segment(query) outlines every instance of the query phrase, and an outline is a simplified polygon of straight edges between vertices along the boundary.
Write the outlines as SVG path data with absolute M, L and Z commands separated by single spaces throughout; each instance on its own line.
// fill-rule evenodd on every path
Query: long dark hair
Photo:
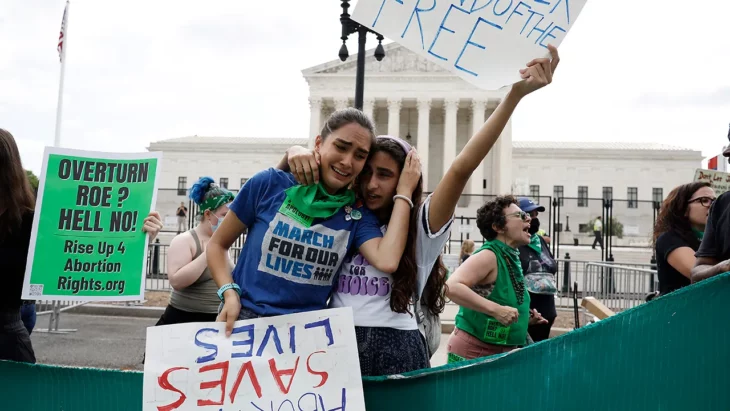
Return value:
M 414 206 L 411 211 L 409 229 L 404 254 L 396 271 L 392 276 L 393 281 L 391 289 L 390 304 L 391 310 L 398 313 L 410 313 L 409 307 L 418 292 L 418 267 L 416 259 L 416 238 L 419 227 L 422 223 L 418 218 L 419 210 L 422 203 L 423 193 L 423 181 L 421 177 L 411 197 Z M 443 312 L 445 304 L 445 286 L 447 270 L 439 257 L 430 271 L 422 296 L 423 305 L 433 314 L 437 315 Z M 374 146 L 373 153 L 384 152 L 394 159 L 402 171 L 407 154 L 402 146 L 390 139 L 378 139 Z
M 670 231 L 674 231 L 694 249 L 699 247 L 700 242 L 692 232 L 692 228 L 689 220 L 686 215 L 689 205 L 689 201 L 698 190 L 704 187 L 711 187 L 711 184 L 707 182 L 693 182 L 676 187 L 669 193 L 662 204 L 654 227 L 653 240 L 654 246 L 659 236 L 664 233 Z
M 0 194 L 0 239 L 3 239 L 21 226 L 24 214 L 34 210 L 35 198 L 26 174 L 23 168 L 18 148 L 11 133 L 0 128 Z

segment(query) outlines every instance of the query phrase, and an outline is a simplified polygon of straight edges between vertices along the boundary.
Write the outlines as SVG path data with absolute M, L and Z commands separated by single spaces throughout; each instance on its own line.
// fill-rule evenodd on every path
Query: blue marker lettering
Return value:
M 387 0 L 383 0 L 383 2 L 382 2 L 379 10 L 374 21 L 373 22 L 372 27 L 374 28 L 380 16 L 384 6 Z M 403 5 L 403 1 L 401 0 L 394 0 L 398 3 L 402 5 Z
M 538 15 L 541 16 L 541 22 L 544 17 L 544 15 L 538 12 L 532 11 L 534 10 L 529 10 L 530 16 L 525 23 L 525 24 L 520 32 L 520 34 L 522 34 L 534 15 Z
M 505 14 L 512 7 L 513 1 L 514 0 L 509 0 L 510 2 L 506 9 L 500 13 L 498 13 L 496 9 L 501 0 L 496 0 L 493 7 L 493 13 L 497 16 L 501 16 Z
M 550 37 L 553 38 L 557 38 L 552 34 L 556 29 L 561 31 L 566 34 L 566 30 L 565 30 L 559 26 L 556 25 L 552 27 L 548 33 L 543 36 L 541 41 L 540 42 L 540 46 L 547 48 L 547 46 L 542 42 L 544 42 L 546 38 Z
M 554 22 L 550 22 L 547 28 L 543 29 L 538 28 L 538 27 L 540 23 L 544 18 L 545 17 L 542 17 L 528 34 L 527 36 L 528 40 L 530 36 L 533 32 L 538 32 L 540 33 L 539 37 L 535 40 L 535 44 L 537 44 L 542 36 L 552 27 L 553 23 Z
M 483 22 L 487 24 L 500 30 L 503 28 L 496 24 L 490 22 L 480 17 L 475 24 L 470 35 L 460 53 L 455 63 L 456 68 L 472 75 L 476 77 L 478 74 L 472 71 L 466 69 L 459 65 L 459 61 L 460 61 L 467 47 L 471 45 L 480 49 L 484 50 L 486 47 L 478 43 L 472 41 L 472 38 L 479 24 Z
M 233 340 L 231 344 L 235 347 L 240 346 L 247 346 L 249 347 L 248 351 L 244 352 L 233 352 L 231 356 L 233 358 L 247 357 L 251 357 L 253 349 L 254 343 L 254 324 L 250 324 L 244 326 L 233 328 L 231 337 L 235 334 L 242 333 L 248 333 L 248 339 L 239 341 L 240 340 Z
M 478 0 L 474 0 L 474 1 L 470 10 L 470 13 L 480 10 L 487 7 L 491 4 L 493 0 L 489 0 L 484 4 L 477 8 L 476 5 L 478 2 Z
M 452 33 L 456 33 L 454 31 L 445 27 L 444 24 L 450 13 L 452 9 L 456 9 L 468 15 L 470 13 L 466 10 L 452 4 L 447 11 L 440 25 L 438 30 L 428 51 L 428 53 L 441 60 L 448 61 L 448 59 L 436 54 L 432 51 L 436 42 L 437 41 L 442 30 Z
M 266 411 L 262 409 L 255 404 L 256 403 L 251 402 L 251 405 L 255 407 L 257 410 L 262 411 Z
M 292 402 L 290 402 L 292 401 L 287 399 L 282 402 L 277 410 L 278 411 L 282 411 L 282 407 L 283 407 L 285 403 L 289 403 L 290 407 L 291 407 L 291 411 L 296 411 Z M 285 409 L 284 411 L 286 411 Z
M 329 318 L 323 320 L 306 324 L 304 328 L 307 329 L 321 326 L 325 328 L 325 334 L 328 339 L 328 347 L 334 344 L 332 331 Z
M 513 10 L 512 12 L 507 19 L 505 23 L 506 26 L 509 22 L 512 16 L 516 14 L 522 16 L 524 16 L 524 14 L 518 11 L 519 7 L 522 5 L 526 6 L 529 10 L 530 9 L 532 8 L 527 4 L 523 2 L 520 2 Z
M 291 326 L 290 329 L 290 348 L 292 353 L 296 353 L 296 347 L 295 330 L 295 326 Z
M 569 4 L 569 0 L 565 0 L 566 11 L 567 21 L 569 25 L 570 23 L 570 19 Z M 550 12 L 551 15 L 563 0 L 558 0 L 558 1 Z
M 432 11 L 436 5 L 436 0 L 433 0 L 433 5 L 427 9 L 423 9 L 419 8 L 421 0 L 418 0 L 411 15 L 405 28 L 401 36 L 403 39 L 413 19 L 414 14 L 417 20 L 420 37 L 422 45 L 422 50 L 425 49 L 424 39 L 423 34 L 422 26 L 419 13 Z
M 273 325 L 269 325 L 265 335 L 262 342 L 256 355 L 261 357 L 267 344 L 268 344 L 269 339 L 273 334 L 273 338 L 275 345 L 276 350 L 279 354 L 283 354 L 283 352 L 279 338 L 278 333 L 276 329 Z
M 203 342 L 197 338 L 203 333 L 208 332 L 218 333 L 218 329 L 208 328 L 204 328 L 197 331 L 194 339 L 195 345 L 204 348 L 208 350 L 213 350 L 213 353 L 203 356 L 197 358 L 195 363 L 202 363 L 214 360 L 216 357 L 218 352 L 217 345 Z
M 318 395 L 322 409 L 322 410 L 335 411 L 342 411 L 346 410 L 346 389 L 342 387 L 341 407 L 329 409 L 325 407 L 325 406 L 322 395 Z
M 536 3 L 541 4 L 550 5 L 550 3 L 546 1 L 542 0 L 532 0 Z

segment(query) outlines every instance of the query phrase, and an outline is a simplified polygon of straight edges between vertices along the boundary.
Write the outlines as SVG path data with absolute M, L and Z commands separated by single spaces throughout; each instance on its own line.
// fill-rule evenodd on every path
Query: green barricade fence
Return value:
M 595 324 L 501 357 L 484 359 L 386 378 L 364 378 L 367 409 L 380 411 L 423 410 L 642 410 L 730 410 L 730 329 L 727 324 L 727 303 L 730 299 L 730 274 L 725 274 L 624 312 Z M 140 410 L 142 403 L 142 373 L 0 362 L 0 409 L 51 411 Z

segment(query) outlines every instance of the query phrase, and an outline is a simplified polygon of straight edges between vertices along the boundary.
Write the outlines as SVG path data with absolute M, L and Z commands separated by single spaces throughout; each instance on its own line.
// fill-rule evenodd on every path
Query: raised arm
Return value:
M 194 283 L 201 276 L 207 265 L 206 254 L 205 250 L 198 258 L 193 259 L 193 255 L 191 248 L 192 237 L 188 232 L 173 239 L 169 247 L 167 261 L 168 277 L 170 285 L 173 289 L 178 290 L 185 288 Z
M 502 306 L 483 297 L 476 293 L 471 288 L 487 281 L 494 282 L 498 273 L 496 256 L 492 251 L 484 250 L 470 257 L 455 270 L 446 282 L 447 288 L 447 297 L 455 303 L 466 308 L 492 316 L 505 326 L 509 325 L 517 321 L 518 317 L 517 308 Z
M 367 260 L 371 264 L 379 270 L 390 274 L 396 271 L 402 258 L 407 240 L 410 220 L 411 206 L 407 201 L 398 197 L 394 202 L 393 208 L 386 232 L 382 238 L 375 238 L 365 242 L 360 246 L 359 251 Z M 403 196 L 410 199 L 421 177 L 421 162 L 416 150 L 411 150 L 406 159 L 396 190 L 396 195 Z
M 211 276 L 219 288 L 226 284 L 234 283 L 230 270 L 228 259 L 228 251 L 236 239 L 245 231 L 246 227 L 236 215 L 234 212 L 228 212 L 224 219 L 209 241 L 206 249 L 207 259 L 207 263 L 211 273 Z M 217 321 L 226 321 L 226 335 L 230 336 L 234 323 L 237 319 L 241 309 L 240 300 L 240 295 L 233 289 L 229 289 L 224 292 L 224 306 L 218 316 Z
M 478 132 L 468 141 L 466 145 L 454 160 L 432 194 L 429 211 L 429 226 L 433 232 L 439 231 L 452 217 L 457 203 L 470 177 L 491 149 L 501 134 L 515 108 L 524 96 L 551 83 L 553 74 L 559 62 L 559 57 L 556 47 L 549 46 L 551 58 L 542 58 L 531 61 L 526 68 L 520 71 L 523 80 L 514 84 L 497 108 Z

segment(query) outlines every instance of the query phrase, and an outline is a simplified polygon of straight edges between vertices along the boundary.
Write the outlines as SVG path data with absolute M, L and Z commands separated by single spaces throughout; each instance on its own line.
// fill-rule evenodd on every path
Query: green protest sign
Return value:
M 143 295 L 148 236 L 142 229 L 144 220 L 155 204 L 161 154 L 155 153 L 124 154 L 92 152 L 46 147 L 44 154 L 22 296 L 25 299 L 44 299 L 94 301 L 102 300 L 117 301 L 141 299 Z

